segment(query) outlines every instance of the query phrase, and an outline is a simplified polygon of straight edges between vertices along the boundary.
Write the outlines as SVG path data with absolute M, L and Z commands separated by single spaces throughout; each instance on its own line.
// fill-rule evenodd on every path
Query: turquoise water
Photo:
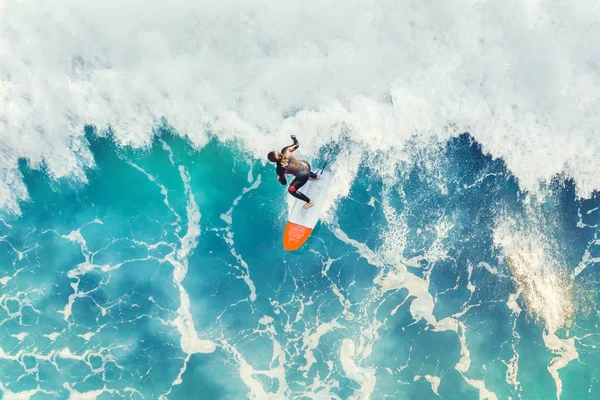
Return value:
M 21 204 L 22 216 L 4 215 L 0 228 L 0 377 L 5 399 L 18 398 L 179 399 L 337 399 L 508 399 L 548 399 L 557 397 L 557 381 L 562 385 L 562 399 L 594 399 L 600 396 L 598 342 L 599 199 L 577 200 L 572 182 L 558 178 L 538 195 L 524 193 L 502 160 L 486 156 L 467 133 L 438 147 L 415 153 L 415 159 L 399 167 L 394 182 L 382 178 L 365 159 L 348 195 L 334 199 L 324 223 L 320 223 L 306 245 L 297 252 L 284 252 L 281 243 L 287 210 L 286 191 L 276 182 L 273 167 L 251 157 L 234 143 L 213 139 L 200 150 L 167 131 L 158 132 L 151 147 L 142 151 L 120 146 L 88 129 L 86 139 L 97 164 L 86 171 L 88 183 L 52 179 L 42 169 L 31 169 L 24 159 L 19 166 L 31 198 Z

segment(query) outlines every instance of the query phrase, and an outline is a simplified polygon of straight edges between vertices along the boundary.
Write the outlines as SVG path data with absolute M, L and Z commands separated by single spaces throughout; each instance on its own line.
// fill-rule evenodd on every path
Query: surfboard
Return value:
M 320 175 L 320 179 L 308 182 L 299 190 L 308 196 L 316 205 L 308 209 L 303 208 L 305 202 L 294 198 L 288 214 L 288 218 L 283 237 L 283 245 L 286 250 L 291 251 L 300 248 L 308 239 L 317 223 L 324 208 L 327 196 L 334 172 L 326 170 Z

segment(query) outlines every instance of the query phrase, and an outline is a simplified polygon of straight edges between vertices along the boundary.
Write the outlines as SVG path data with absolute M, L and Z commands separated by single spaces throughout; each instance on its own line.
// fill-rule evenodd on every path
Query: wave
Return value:
M 503 158 L 524 189 L 535 190 L 540 182 L 562 173 L 576 179 L 579 196 L 590 196 L 600 185 L 600 164 L 598 140 L 600 85 L 597 78 L 600 61 L 600 5 L 590 0 L 569 4 L 560 1 L 540 2 L 400 2 L 351 1 L 278 3 L 270 1 L 234 2 L 188 1 L 174 8 L 160 2 L 64 1 L 59 4 L 9 0 L 0 5 L 0 113 L 0 206 L 12 213 L 19 213 L 19 202 L 29 197 L 17 167 L 20 158 L 27 158 L 33 166 L 46 169 L 53 178 L 70 177 L 85 182 L 85 170 L 95 163 L 83 137 L 86 123 L 112 132 L 119 143 L 139 147 L 149 146 L 155 128 L 166 122 L 199 148 L 206 144 L 211 133 L 224 140 L 237 140 L 259 159 L 272 147 L 286 141 L 289 134 L 300 135 L 304 153 L 314 155 L 327 142 L 347 135 L 361 151 L 371 154 L 392 149 L 392 161 L 402 160 L 413 148 L 404 148 L 410 141 L 429 146 L 468 130 L 492 156 Z

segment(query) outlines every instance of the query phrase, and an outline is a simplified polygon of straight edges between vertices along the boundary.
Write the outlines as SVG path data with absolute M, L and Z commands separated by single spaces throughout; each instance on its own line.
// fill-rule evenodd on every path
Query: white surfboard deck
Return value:
M 334 175 L 334 171 L 325 170 L 320 176 L 320 179 L 307 182 L 300 190 L 316 204 L 307 210 L 303 208 L 305 202 L 294 198 L 293 202 L 288 215 L 288 222 L 294 223 L 312 229 L 315 227 L 321 214 L 324 209 L 332 179 Z

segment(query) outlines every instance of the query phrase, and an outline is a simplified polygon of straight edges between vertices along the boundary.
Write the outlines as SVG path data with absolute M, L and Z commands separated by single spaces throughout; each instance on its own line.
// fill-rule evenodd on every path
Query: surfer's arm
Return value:
M 293 144 L 289 146 L 283 148 L 281 152 L 284 154 L 288 151 L 291 153 L 295 151 L 299 147 L 299 143 L 295 135 L 291 135 L 292 141 L 293 139 Z
M 279 182 L 283 185 L 285 185 L 287 184 L 287 180 L 285 176 L 285 169 L 282 167 L 277 167 L 277 171 L 276 169 L 277 174 L 277 178 Z

